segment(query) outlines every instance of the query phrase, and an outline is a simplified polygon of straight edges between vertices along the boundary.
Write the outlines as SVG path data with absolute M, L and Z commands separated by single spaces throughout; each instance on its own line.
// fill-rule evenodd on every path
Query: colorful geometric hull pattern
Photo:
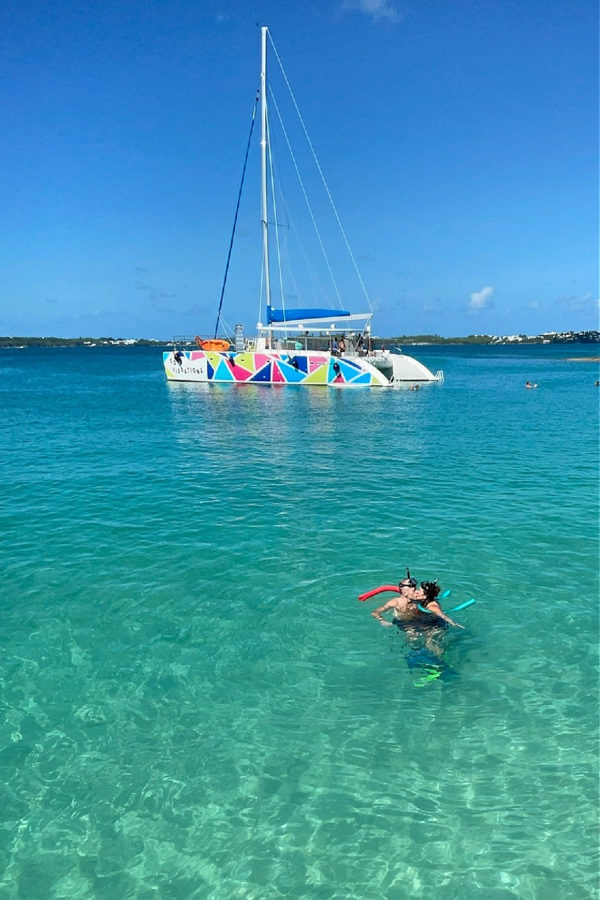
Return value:
M 163 362 L 168 380 L 187 381 L 196 381 L 208 383 L 252 383 L 343 387 L 350 386 L 389 386 L 389 381 L 377 369 L 362 360 L 333 357 L 328 354 L 312 353 L 274 353 L 246 351 L 236 353 L 232 351 L 225 352 L 194 350 L 179 352 L 180 362 L 175 359 L 174 353 L 163 352 Z

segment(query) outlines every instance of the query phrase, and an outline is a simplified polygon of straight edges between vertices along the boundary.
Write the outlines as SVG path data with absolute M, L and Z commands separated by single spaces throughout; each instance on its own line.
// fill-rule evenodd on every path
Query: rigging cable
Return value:
M 285 298 L 281 258 L 281 249 L 279 235 L 279 229 L 276 194 L 274 186 L 273 157 L 271 150 L 269 121 L 267 116 L 267 147 L 269 151 L 269 170 L 271 185 L 271 196 L 273 208 L 277 254 L 278 270 L 281 300 L 281 307 L 284 314 L 285 321 Z M 287 320 L 286 323 L 285 334 L 286 341 L 288 336 L 287 327 Z
M 294 167 L 308 210 L 333 286 L 336 295 L 339 303 L 340 309 L 344 306 L 329 259 L 312 208 L 289 138 L 273 91 L 271 86 L 269 86 L 269 92 L 273 102 L 279 121 Z
M 221 312 L 226 285 L 233 245 L 237 222 L 242 193 L 245 177 L 251 141 L 256 115 L 260 92 L 257 91 L 252 117 L 249 136 L 247 144 L 243 168 L 242 177 L 238 194 L 233 226 L 229 247 L 224 277 L 220 298 L 217 318 L 215 326 L 214 336 L 216 339 L 221 316 Z
M 296 112 L 301 125 L 324 188 L 328 197 L 342 236 L 351 259 L 357 276 L 371 312 L 373 312 L 373 307 L 371 301 L 343 226 L 338 212 L 321 167 L 298 105 L 277 50 L 269 31 L 268 38 L 273 49 Z

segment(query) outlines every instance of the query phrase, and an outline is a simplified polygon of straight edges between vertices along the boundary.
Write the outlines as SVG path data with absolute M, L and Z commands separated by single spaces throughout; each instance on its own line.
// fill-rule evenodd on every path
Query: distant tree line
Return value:
M 550 343 L 593 343 L 600 342 L 600 331 L 591 331 L 548 333 L 536 336 L 520 335 L 505 336 L 481 335 L 471 335 L 460 337 L 444 337 L 434 334 L 412 335 L 403 335 L 391 337 L 372 337 L 373 346 L 392 347 L 396 345 L 410 345 L 429 344 L 433 345 L 466 344 L 491 345 L 525 343 L 529 344 Z M 164 346 L 170 342 L 148 339 L 129 339 L 106 337 L 86 337 L 70 338 L 48 337 L 7 337 L 0 337 L 0 348 L 41 347 L 118 346 L 148 346 L 155 347 Z
M 425 334 L 421 335 L 404 335 L 381 339 L 386 346 L 397 344 L 487 344 L 494 342 L 494 337 L 489 335 L 471 335 L 464 337 L 445 337 L 435 334 Z
M 522 334 L 513 336 L 473 335 L 462 337 L 443 337 L 439 335 L 405 335 L 388 338 L 381 338 L 375 339 L 388 347 L 398 344 L 412 345 L 421 344 L 443 345 L 448 344 L 477 344 L 481 345 L 494 344 L 504 344 L 527 343 L 531 344 L 548 343 L 593 343 L 600 342 L 600 331 L 590 330 L 592 331 L 552 333 L 546 333 L 534 336 Z
M 85 337 L 71 338 L 49 337 L 20 337 L 0 337 L 0 347 L 6 348 L 13 347 L 67 347 L 99 345 L 106 346 L 164 346 L 167 342 L 146 339 L 141 339 L 133 341 L 120 338 L 116 339 L 109 337 Z

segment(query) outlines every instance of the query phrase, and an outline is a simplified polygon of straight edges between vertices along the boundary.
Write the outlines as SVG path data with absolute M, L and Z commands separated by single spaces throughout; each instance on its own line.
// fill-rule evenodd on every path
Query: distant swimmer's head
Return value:
M 425 581 L 421 582 L 421 588 L 425 596 L 423 601 L 425 605 L 436 600 L 440 592 L 440 587 L 436 581 Z

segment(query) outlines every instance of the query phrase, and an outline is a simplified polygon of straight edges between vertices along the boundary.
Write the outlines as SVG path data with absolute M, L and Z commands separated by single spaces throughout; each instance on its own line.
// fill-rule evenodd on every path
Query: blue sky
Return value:
M 91 3 L 68 0 L 5 0 L 0 11 L 1 172 L 0 335 L 166 337 L 213 331 L 259 68 L 259 23 L 270 26 L 376 312 L 374 331 L 381 335 L 416 334 L 525 333 L 598 327 L 598 111 L 597 4 L 588 0 L 309 0 L 302 4 L 227 0 Z M 257 320 L 260 285 L 258 143 L 253 144 L 224 312 L 227 323 L 241 322 L 251 333 Z M 360 291 L 342 276 L 345 305 L 355 311 L 365 308 Z

